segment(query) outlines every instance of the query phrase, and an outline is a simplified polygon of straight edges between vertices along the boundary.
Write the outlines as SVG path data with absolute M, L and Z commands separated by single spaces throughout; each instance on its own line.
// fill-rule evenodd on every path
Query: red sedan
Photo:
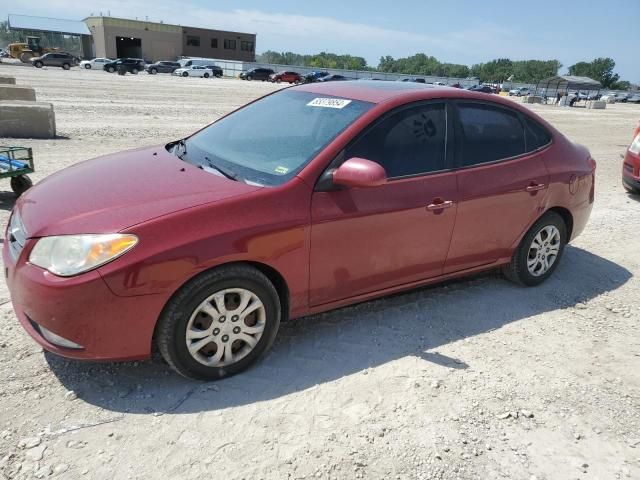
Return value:
M 302 78 L 299 73 L 288 71 L 283 71 L 270 75 L 269 80 L 270 81 L 275 83 L 279 83 L 284 82 L 291 84 L 297 84 L 302 82 Z
M 628 192 L 635 194 L 640 194 L 640 122 L 635 130 L 632 142 L 628 149 L 624 158 L 622 175 L 623 185 Z
M 14 207 L 3 248 L 5 270 L 15 312 L 24 328 L 45 349 L 69 358 L 111 360 L 147 358 L 155 341 L 165 359 L 179 374 L 200 379 L 218 379 L 243 370 L 271 346 L 282 320 L 320 312 L 451 278 L 500 267 L 510 279 L 529 287 L 545 281 L 559 264 L 565 244 L 580 234 L 588 220 L 594 200 L 595 163 L 587 149 L 572 142 L 527 108 L 496 96 L 412 83 L 360 81 L 304 85 L 272 93 L 222 118 L 182 141 L 96 158 L 54 174 L 24 194 Z

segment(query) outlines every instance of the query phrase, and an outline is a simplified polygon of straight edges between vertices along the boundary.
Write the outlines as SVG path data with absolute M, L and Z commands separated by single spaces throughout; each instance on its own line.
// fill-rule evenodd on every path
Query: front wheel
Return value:
M 109 73 L 113 73 L 115 72 L 115 68 L 113 67 L 108 67 L 107 70 Z
M 247 82 L 248 81 L 250 81 L 254 78 L 253 77 L 249 75 L 249 76 L 246 77 Z
M 43 67 L 43 63 L 40 61 L 36 61 L 34 64 L 35 67 L 37 68 L 41 68 Z
M 138 70 L 137 68 L 133 68 L 131 71 L 131 73 L 135 75 L 138 74 Z
M 150 73 L 154 75 L 157 74 L 157 70 L 156 68 L 152 68 L 150 71 Z
M 182 76 L 184 77 L 188 77 L 189 76 L 188 72 L 183 72 Z
M 252 267 L 241 265 L 223 267 L 203 273 L 184 285 L 165 307 L 156 328 L 156 340 L 162 356 L 173 369 L 185 377 L 203 380 L 215 380 L 236 374 L 247 368 L 263 354 L 273 343 L 280 324 L 281 312 L 278 293 L 267 277 Z
M 85 69 L 89 69 L 93 68 L 91 66 L 91 64 L 85 64 Z
M 540 284 L 550 276 L 557 267 L 563 253 L 567 240 L 567 227 L 562 217 L 555 212 L 550 211 L 537 220 L 524 237 L 515 252 L 509 265 L 503 268 L 503 272 L 508 279 L 525 286 L 535 286 Z
M 208 73 L 204 73 L 203 77 L 205 78 L 209 78 L 210 75 Z
M 17 197 L 18 196 L 22 195 L 24 192 L 33 186 L 32 180 L 26 175 L 19 175 L 11 178 L 10 183 L 11 188 Z

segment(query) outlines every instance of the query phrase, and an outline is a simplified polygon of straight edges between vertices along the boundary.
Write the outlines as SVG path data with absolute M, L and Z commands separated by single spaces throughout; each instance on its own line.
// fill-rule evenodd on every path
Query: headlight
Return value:
M 636 155 L 640 155 L 640 133 L 638 133 L 629 148 L 629 151 Z
M 79 274 L 98 267 L 111 261 L 125 253 L 137 244 L 138 239 L 135 235 L 125 234 L 89 234 L 87 235 L 69 235 L 44 237 L 39 239 L 30 254 L 29 262 L 47 270 L 56 275 L 65 277 Z

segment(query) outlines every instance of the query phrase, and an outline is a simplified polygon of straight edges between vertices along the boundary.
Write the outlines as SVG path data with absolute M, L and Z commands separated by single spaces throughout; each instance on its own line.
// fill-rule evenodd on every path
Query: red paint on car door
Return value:
M 455 173 L 447 172 L 418 177 L 395 180 L 381 186 L 372 188 L 355 188 L 325 192 L 314 192 L 312 199 L 312 215 L 310 269 L 310 302 L 311 306 L 335 301 L 357 295 L 440 275 L 443 269 L 455 221 L 457 191 Z M 440 208 L 433 205 L 448 202 Z

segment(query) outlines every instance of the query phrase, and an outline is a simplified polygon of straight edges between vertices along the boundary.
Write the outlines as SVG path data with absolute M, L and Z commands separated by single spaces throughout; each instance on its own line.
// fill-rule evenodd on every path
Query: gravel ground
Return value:
M 180 478 L 276 479 L 297 478 L 492 479 L 640 479 L 640 282 L 639 199 L 626 194 L 620 183 L 620 157 L 640 116 L 640 105 L 613 105 L 602 111 L 537 106 L 533 107 L 572 139 L 588 146 L 598 162 L 596 204 L 588 228 L 567 250 L 554 276 L 542 286 L 525 290 L 492 273 L 286 323 L 269 355 L 256 367 L 233 378 L 209 384 L 190 382 L 175 375 L 160 361 L 108 364 L 70 362 L 45 353 L 23 332 L 12 312 L 4 282 L 0 286 L 0 479 L 63 478 L 67 479 Z M 36 87 L 38 99 L 54 103 L 60 139 L 0 141 L 33 147 L 38 168 L 34 181 L 81 160 L 128 148 L 160 143 L 193 131 L 227 111 L 277 87 L 266 83 L 140 75 L 123 77 L 92 71 L 29 68 L 0 65 L 0 73 Z M 4 226 L 13 203 L 10 193 L 0 193 L 0 220 Z

